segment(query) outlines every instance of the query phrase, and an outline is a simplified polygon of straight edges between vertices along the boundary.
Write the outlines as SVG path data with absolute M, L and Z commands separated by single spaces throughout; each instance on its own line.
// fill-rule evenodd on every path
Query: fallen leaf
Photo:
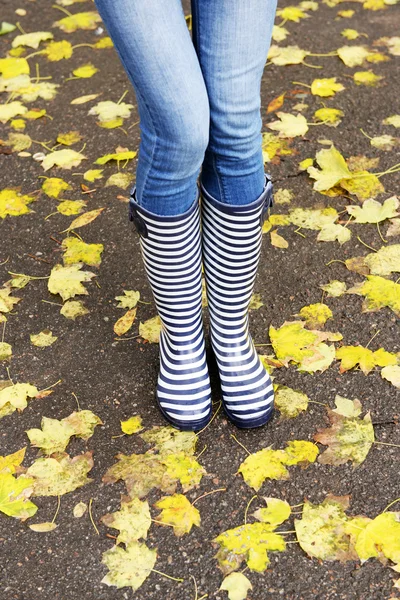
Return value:
M 157 517 L 157 521 L 173 527 L 174 532 L 177 537 L 180 537 L 187 533 L 190 533 L 193 525 L 200 526 L 200 514 L 197 508 L 191 504 L 189 500 L 183 494 L 175 494 L 172 496 L 166 496 L 157 501 L 155 506 L 162 511 Z

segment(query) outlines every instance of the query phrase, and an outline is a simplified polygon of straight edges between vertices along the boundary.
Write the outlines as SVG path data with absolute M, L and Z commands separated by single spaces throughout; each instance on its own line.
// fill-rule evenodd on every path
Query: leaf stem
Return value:
M 155 569 L 151 569 L 151 571 L 156 573 L 169 579 L 172 580 L 179 582 L 183 582 L 185 580 L 181 578 L 175 578 L 162 572 Z
M 239 445 L 246 451 L 249 456 L 251 455 L 251 452 L 238 440 L 234 434 L 231 434 L 231 436 L 238 444 Z
M 371 246 L 370 246 L 366 243 L 358 236 L 357 237 L 358 241 L 364 245 L 366 247 L 374 251 L 375 252 L 377 252 L 377 250 Z
M 199 435 L 205 431 L 211 424 L 218 414 L 221 409 L 222 405 L 222 401 L 221 400 L 217 409 L 209 422 L 204 428 L 199 431 L 196 435 Z
M 225 493 L 226 489 L 227 488 L 218 488 L 220 489 L 213 490 L 206 493 L 205 493 L 197 498 L 192 502 L 192 506 L 199 500 L 205 497 L 213 494 L 219 492 L 224 491 Z
M 396 499 L 387 505 L 383 511 L 384 512 L 388 510 L 388 508 L 389 508 L 396 503 L 400 501 L 400 498 L 398 498 Z
M 380 330 L 376 331 L 372 337 L 366 345 L 365 348 L 369 348 L 368 347 L 372 341 L 380 332 Z
M 58 514 L 60 507 L 61 502 L 61 498 L 59 494 L 58 497 L 58 499 L 56 511 L 51 522 L 52 523 L 54 523 Z
M 389 446 L 396 447 L 400 448 L 400 445 L 398 444 L 383 442 L 379 441 L 375 441 L 372 443 L 383 445 Z
M 99 535 L 100 535 L 99 531 L 93 519 L 92 512 L 92 506 L 93 498 L 90 498 L 88 506 L 88 510 L 90 519 L 93 526 L 98 536 Z
M 250 499 L 246 507 L 244 517 L 244 523 L 246 526 L 247 522 L 247 516 L 249 508 L 254 499 L 258 497 L 257 494 Z

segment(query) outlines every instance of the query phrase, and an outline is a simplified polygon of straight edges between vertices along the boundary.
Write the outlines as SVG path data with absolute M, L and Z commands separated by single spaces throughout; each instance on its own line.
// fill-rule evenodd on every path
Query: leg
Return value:
M 184 213 L 194 201 L 197 193 L 196 182 L 208 142 L 209 128 L 209 108 L 207 92 L 195 50 L 188 30 L 180 0 L 150 0 L 95 0 L 96 6 L 111 38 L 124 68 L 134 88 L 139 110 L 141 135 L 136 176 L 136 192 L 138 204 L 159 215 L 173 215 Z
M 260 93 L 261 80 L 269 48 L 276 9 L 276 0 L 192 0 L 193 39 L 208 92 L 210 111 L 210 127 L 209 142 L 202 168 L 201 180 L 205 188 L 219 201 L 230 204 L 246 204 L 252 202 L 262 193 L 264 185 L 264 167 L 261 145 L 261 136 L 262 121 L 260 111 L 261 102 Z
M 160 337 L 160 367 L 156 395 L 161 412 L 173 426 L 186 430 L 201 429 L 209 421 L 211 414 L 211 390 L 206 362 L 202 315 L 201 250 L 198 174 L 208 141 L 209 111 L 207 94 L 197 57 L 187 27 L 180 0 L 95 0 L 98 8 L 136 93 L 141 121 L 141 137 L 136 183 L 131 192 L 130 215 L 140 234 L 140 244 L 143 261 L 162 325 Z
M 260 83 L 269 46 L 276 5 L 274 0 L 194 0 L 195 43 L 209 96 L 211 121 L 209 142 L 201 175 L 203 239 L 203 259 L 210 318 L 210 336 L 220 375 L 224 409 L 233 423 L 240 427 L 249 428 L 262 425 L 270 419 L 273 409 L 273 387 L 269 375 L 261 363 L 248 329 L 248 310 L 259 262 L 262 239 L 262 226 L 265 212 L 272 200 L 272 187 L 264 171 L 261 144 Z

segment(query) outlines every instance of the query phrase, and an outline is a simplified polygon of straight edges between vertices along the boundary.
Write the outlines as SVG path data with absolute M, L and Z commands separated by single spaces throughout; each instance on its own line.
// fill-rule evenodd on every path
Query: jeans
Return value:
M 243 205 L 252 202 L 262 193 L 265 182 L 261 140 L 262 128 L 260 86 L 271 38 L 277 0 L 191 0 L 192 20 L 192 38 L 186 22 L 181 0 L 95 0 L 96 6 L 135 92 L 140 120 L 140 141 L 136 174 L 136 199 L 139 205 L 158 215 L 178 215 L 184 213 L 193 203 L 197 196 L 197 180 L 201 169 L 201 181 L 208 192 L 221 202 L 233 205 Z

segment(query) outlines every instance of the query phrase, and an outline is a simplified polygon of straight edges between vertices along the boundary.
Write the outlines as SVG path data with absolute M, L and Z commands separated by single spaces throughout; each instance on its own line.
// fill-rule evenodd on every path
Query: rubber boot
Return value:
M 223 407 L 229 419 L 239 428 L 254 428 L 264 424 L 272 417 L 274 396 L 272 382 L 256 351 L 248 326 L 248 312 L 259 262 L 262 240 L 262 226 L 268 209 L 272 204 L 272 184 L 266 174 L 263 193 L 251 204 L 237 206 L 221 203 L 207 192 L 201 182 L 202 232 L 203 260 L 210 320 L 210 340 L 217 364 L 221 383 Z
M 160 368 L 156 392 L 156 397 L 160 410 L 169 423 L 180 430 L 195 431 L 201 429 L 209 422 L 211 415 L 211 393 L 208 369 L 206 361 L 202 311 L 202 265 L 199 200 L 200 191 L 198 186 L 196 200 L 185 213 L 177 216 L 162 216 L 154 214 L 139 206 L 136 200 L 136 186 L 132 189 L 129 205 L 129 217 L 139 233 L 142 257 L 157 309 L 162 325 L 159 344 L 160 358 Z

